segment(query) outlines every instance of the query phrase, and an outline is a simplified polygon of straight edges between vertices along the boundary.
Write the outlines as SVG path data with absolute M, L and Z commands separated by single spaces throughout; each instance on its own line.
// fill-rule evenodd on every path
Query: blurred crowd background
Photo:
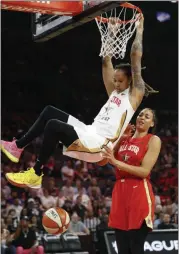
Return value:
M 53 105 L 73 115 L 89 125 L 107 98 L 102 79 L 101 70 L 101 61 L 99 57 L 100 43 L 100 36 L 96 24 L 92 22 L 47 42 L 35 44 L 32 40 L 30 14 L 14 12 L 2 11 L 2 124 L 1 135 L 4 140 L 9 140 L 20 137 L 26 131 L 46 105 Z M 115 180 L 114 168 L 109 164 L 103 167 L 70 159 L 61 155 L 61 144 L 46 164 L 44 172 L 43 188 L 37 191 L 30 189 L 21 189 L 10 185 L 5 179 L 5 172 L 18 172 L 34 165 L 43 137 L 39 137 L 27 147 L 19 163 L 15 164 L 9 162 L 3 155 L 1 159 L 1 252 L 22 254 L 22 248 L 29 249 L 37 239 L 45 233 L 41 221 L 44 212 L 47 208 L 58 206 L 64 208 L 71 216 L 69 231 L 78 234 L 89 234 L 93 235 L 93 240 L 97 242 L 97 231 L 108 227 L 107 223 L 111 204 L 111 195 Z M 150 107 L 157 110 L 158 123 L 156 134 L 162 138 L 162 149 L 158 160 L 151 174 L 151 179 L 155 196 L 155 214 L 154 229 L 173 229 L 178 228 L 178 128 L 177 120 L 178 85 L 178 60 L 177 56 L 178 46 L 178 3 L 164 2 L 147 2 L 132 2 L 142 9 L 145 19 L 144 42 L 144 53 L 142 65 L 147 67 L 142 74 L 146 82 L 161 93 L 151 96 L 142 103 L 141 108 Z M 124 62 L 130 62 L 130 47 L 133 40 L 131 38 Z M 156 18 L 161 11 L 170 17 L 163 21 Z M 10 239 L 13 234 L 16 234 L 18 241 L 11 243 Z M 39 245 L 38 252 L 43 253 L 43 247 Z M 117 64 L 120 61 L 113 61 Z M 21 224 L 21 231 L 18 230 Z
M 108 229 L 108 218 L 110 210 L 112 192 L 115 181 L 115 177 L 114 168 L 109 164 L 103 167 L 93 164 L 71 159 L 65 156 L 61 155 L 61 144 L 45 166 L 44 173 L 43 188 L 36 190 L 27 188 L 23 189 L 17 188 L 9 184 L 5 179 L 4 175 L 8 172 L 18 172 L 28 167 L 32 167 L 35 163 L 43 137 L 39 137 L 25 149 L 23 156 L 18 164 L 11 163 L 2 155 L 1 170 L 1 231 L 8 230 L 9 235 L 13 235 L 17 230 L 19 223 L 26 221 L 29 227 L 35 231 L 37 235 L 37 239 L 45 233 L 42 224 L 42 218 L 44 211 L 52 207 L 61 207 L 67 211 L 71 218 L 70 226 L 68 231 L 77 235 L 92 234 L 94 242 L 97 241 L 97 231 L 100 229 Z M 154 229 L 178 229 L 178 150 L 177 152 L 178 142 L 176 116 L 168 112 L 161 112 L 161 119 L 170 119 L 170 124 L 162 124 L 162 128 L 158 129 L 157 134 L 162 138 L 162 147 L 160 156 L 151 174 L 151 179 L 155 196 L 155 214 Z M 19 136 L 23 134 L 24 130 L 21 126 L 26 126 L 28 118 L 26 114 L 20 116 L 16 113 L 10 118 L 11 124 L 2 126 L 2 138 L 10 140 L 18 133 Z M 6 250 L 12 252 L 9 246 Z M 21 246 L 23 242 L 15 244 Z

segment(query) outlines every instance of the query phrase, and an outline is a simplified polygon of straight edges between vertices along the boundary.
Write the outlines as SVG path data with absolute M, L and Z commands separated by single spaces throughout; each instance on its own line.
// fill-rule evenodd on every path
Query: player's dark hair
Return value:
M 115 70 L 120 70 L 124 71 L 124 73 L 128 76 L 126 77 L 131 78 L 132 74 L 131 69 L 131 65 L 128 63 L 122 63 L 120 64 L 115 66 Z
M 156 132 L 156 128 L 158 120 L 157 121 L 156 111 L 150 108 L 145 108 L 148 110 L 152 112 L 153 116 L 153 118 L 154 126 L 149 129 L 149 132 L 153 134 L 157 133 Z
M 120 70 L 124 71 L 124 72 L 127 76 L 129 78 L 133 77 L 132 76 L 131 65 L 128 63 L 122 63 L 120 64 L 115 66 L 115 70 Z M 146 83 L 145 84 L 145 97 L 147 97 L 151 94 L 157 93 L 159 92 L 155 90 L 150 86 Z M 142 70 L 147 69 L 145 68 L 147 67 L 143 67 L 143 68 L 140 69 Z

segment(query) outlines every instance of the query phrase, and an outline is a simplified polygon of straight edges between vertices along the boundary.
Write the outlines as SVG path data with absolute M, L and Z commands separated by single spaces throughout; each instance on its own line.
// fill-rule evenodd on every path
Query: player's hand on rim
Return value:
M 109 20 L 109 24 L 113 25 L 118 24 L 119 20 L 118 18 L 114 17 L 110 17 Z
M 115 17 L 110 17 L 108 23 L 108 29 L 110 32 L 111 33 L 110 36 L 113 35 L 115 35 L 118 30 L 118 28 L 120 25 L 119 20 L 120 22 L 120 19 Z
M 144 17 L 142 13 L 141 14 L 137 14 L 136 17 L 136 18 L 138 21 L 136 23 L 137 27 L 137 31 L 143 32 L 144 28 Z

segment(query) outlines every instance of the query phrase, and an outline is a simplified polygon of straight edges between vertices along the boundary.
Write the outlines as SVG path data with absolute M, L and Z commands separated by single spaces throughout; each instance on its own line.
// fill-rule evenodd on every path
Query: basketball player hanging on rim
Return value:
M 115 70 L 113 68 L 110 55 L 103 59 L 103 76 L 104 82 L 109 98 L 107 102 L 102 108 L 92 124 L 87 126 L 72 116 L 58 109 L 51 106 L 46 106 L 35 122 L 30 128 L 26 134 L 19 139 L 11 142 L 1 141 L 1 149 L 6 156 L 13 162 L 18 163 L 24 148 L 37 137 L 42 134 L 44 134 L 42 147 L 38 158 L 34 167 L 19 173 L 7 173 L 6 176 L 7 180 L 12 184 L 19 187 L 41 188 L 43 172 L 43 165 L 47 162 L 48 158 L 52 155 L 59 141 L 63 142 L 64 148 L 63 154 L 67 155 L 74 158 L 89 162 L 99 162 L 103 159 L 102 156 L 101 149 L 105 146 L 113 146 L 112 144 L 120 138 L 142 100 L 145 93 L 145 84 L 142 78 L 141 73 L 142 42 L 143 32 L 143 24 L 144 22 L 143 15 L 136 30 L 136 35 L 131 50 L 131 66 L 128 64 L 122 64 L 117 66 Z M 110 25 L 114 25 L 116 21 L 113 17 L 110 20 Z

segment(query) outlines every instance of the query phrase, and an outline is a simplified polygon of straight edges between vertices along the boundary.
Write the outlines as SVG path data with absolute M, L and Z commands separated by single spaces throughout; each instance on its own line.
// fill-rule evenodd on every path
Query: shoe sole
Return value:
M 5 176 L 8 181 L 9 182 L 13 185 L 17 187 L 24 188 L 27 186 L 24 184 L 20 184 L 13 181 L 6 175 L 8 174 L 5 174 Z
M 6 174 L 5 176 L 8 181 L 9 182 L 13 185 L 20 188 L 24 188 L 28 187 L 34 189 L 40 189 L 41 187 L 41 185 L 35 185 L 37 186 L 31 185 L 22 184 L 15 182 L 9 178 L 8 177 Z
M 1 150 L 12 162 L 17 163 L 19 162 L 19 159 L 14 156 L 4 148 L 5 147 L 1 144 L 0 146 Z

